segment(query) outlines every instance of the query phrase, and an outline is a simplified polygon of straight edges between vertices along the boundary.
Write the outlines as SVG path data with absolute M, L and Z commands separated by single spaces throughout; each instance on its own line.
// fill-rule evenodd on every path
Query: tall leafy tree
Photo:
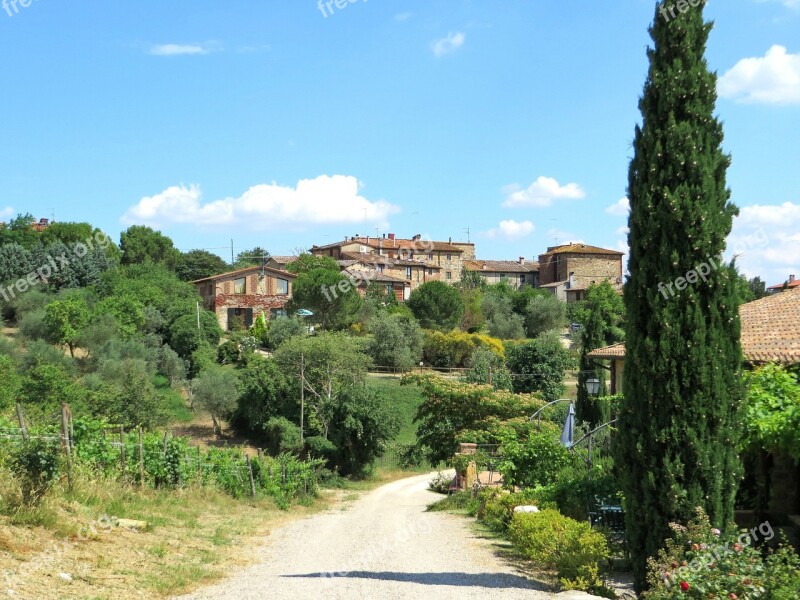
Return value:
M 182 281 L 194 281 L 229 271 L 230 267 L 222 258 L 215 254 L 205 250 L 192 250 L 182 254 L 176 268 L 176 273 Z
M 671 4 L 664 0 L 657 3 L 655 20 L 649 31 L 655 46 L 648 50 L 650 68 L 640 105 L 643 121 L 635 132 L 634 153 L 629 172 L 630 220 L 630 278 L 625 289 L 627 358 L 624 379 L 624 395 L 615 443 L 618 469 L 626 501 L 626 522 L 637 590 L 646 587 L 646 558 L 654 556 L 670 533 L 669 523 L 690 521 L 697 506 L 704 508 L 717 528 L 724 529 L 733 521 L 734 500 L 740 468 L 737 452 L 741 390 L 737 277 L 733 268 L 719 263 L 737 208 L 731 203 L 725 175 L 731 159 L 722 151 L 723 133 L 721 123 L 715 118 L 716 76 L 709 70 L 704 54 L 712 25 L 704 20 L 702 3 L 668 20 L 663 16 Z M 702 279 L 690 274 L 711 261 L 717 266 Z
M 161 263 L 172 269 L 180 262 L 180 252 L 175 248 L 172 239 L 149 227 L 136 225 L 121 233 L 121 243 L 122 257 L 121 261 L 123 265 L 132 265 L 146 262 Z
M 623 322 L 624 318 L 624 302 L 622 297 L 607 280 L 599 284 L 590 285 L 585 298 L 574 312 L 574 316 L 581 325 L 580 340 L 581 349 L 578 380 L 576 408 L 576 417 L 581 421 L 588 423 L 593 427 L 599 425 L 602 417 L 602 411 L 595 398 L 589 396 L 586 385 L 587 379 L 598 378 L 601 383 L 601 394 L 605 393 L 605 371 L 601 365 L 587 356 L 591 351 L 601 347 L 617 343 L 624 340 Z
M 82 331 L 89 322 L 90 314 L 85 299 L 78 293 L 73 293 L 63 299 L 52 302 L 45 308 L 45 323 L 53 340 L 68 347 L 72 358 Z
M 451 330 L 459 326 L 465 311 L 464 301 L 459 293 L 455 288 L 440 281 L 432 281 L 423 284 L 413 291 L 407 302 L 408 306 L 424 328 L 446 331 Z

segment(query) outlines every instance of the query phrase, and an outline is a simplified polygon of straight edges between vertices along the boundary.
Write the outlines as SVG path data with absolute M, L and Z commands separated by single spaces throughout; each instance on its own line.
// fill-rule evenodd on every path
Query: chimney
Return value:
M 519 263 L 520 265 L 524 265 L 525 263 L 525 257 L 519 257 Z
M 386 239 L 386 235 L 384 232 L 383 237 L 384 241 Z
M 789 276 L 789 282 L 790 284 L 795 282 L 795 275 L 793 274 Z
M 389 239 L 391 240 L 395 240 L 395 234 L 393 233 L 389 233 L 388 236 Z
M 574 288 L 575 284 L 575 279 L 574 272 L 569 273 L 568 289 L 570 289 Z
M 449 238 L 449 243 L 452 243 L 452 237 Z

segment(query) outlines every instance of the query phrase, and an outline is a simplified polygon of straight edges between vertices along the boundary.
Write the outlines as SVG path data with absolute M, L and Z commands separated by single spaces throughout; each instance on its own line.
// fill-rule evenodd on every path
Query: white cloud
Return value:
M 413 15 L 413 13 L 409 12 L 401 12 L 403 13 L 399 13 L 394 16 L 394 20 L 397 22 L 405 22 L 409 20 Z
M 779 205 L 754 205 L 741 208 L 739 217 L 735 218 L 733 230 L 728 239 L 727 258 L 737 255 L 737 262 L 741 270 L 750 277 L 759 276 L 773 284 L 786 280 L 790 274 L 800 275 L 800 204 L 786 202 Z
M 189 224 L 199 226 L 234 226 L 274 229 L 279 227 L 330 224 L 363 223 L 365 219 L 382 226 L 387 226 L 389 215 L 399 212 L 400 208 L 383 200 L 371 201 L 359 194 L 361 185 L 355 177 L 338 175 L 301 180 L 296 187 L 267 184 L 253 186 L 240 196 L 203 203 L 199 186 L 173 186 L 156 195 L 143 198 L 126 212 L 121 221 L 130 224 Z
M 460 48 L 465 43 L 466 35 L 461 32 L 453 33 L 451 32 L 445 37 L 435 41 L 431 45 L 433 52 L 436 57 L 440 57 L 453 52 Z
M 578 184 L 572 183 L 562 186 L 553 178 L 541 176 L 526 189 L 522 189 L 517 185 L 506 186 L 505 190 L 508 195 L 502 206 L 507 207 L 544 207 L 549 206 L 557 199 L 581 199 L 585 197 L 585 193 Z
M 6 207 L 0 210 L 0 221 L 4 221 L 12 218 L 15 214 L 13 207 Z
M 627 197 L 623 197 L 618 201 L 605 209 L 605 213 L 615 216 L 627 216 L 630 211 L 630 202 Z
M 800 104 L 800 53 L 790 55 L 785 47 L 776 44 L 769 49 L 764 57 L 744 58 L 722 76 L 717 83 L 720 96 L 744 103 L 783 104 Z
M 528 220 L 520 222 L 512 220 L 505 220 L 500 222 L 499 226 L 489 230 L 484 234 L 486 238 L 493 239 L 500 238 L 510 240 L 516 240 L 531 234 L 535 231 L 535 227 L 533 223 Z
M 215 49 L 215 44 L 178 44 L 170 43 L 166 44 L 154 45 L 149 48 L 149 54 L 156 56 L 165 56 L 169 57 L 173 56 L 194 55 L 207 55 Z
M 628 226 L 622 226 L 615 230 L 615 234 L 619 235 L 623 235 L 627 236 L 628 235 L 630 231 Z

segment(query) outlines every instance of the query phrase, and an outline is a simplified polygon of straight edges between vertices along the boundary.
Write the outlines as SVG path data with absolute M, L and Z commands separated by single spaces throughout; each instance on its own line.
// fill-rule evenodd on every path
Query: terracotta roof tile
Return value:
M 614 250 L 607 249 L 580 243 L 572 243 L 548 248 L 548 251 L 541 256 L 544 256 L 558 254 L 588 254 L 609 255 L 622 256 L 624 253 Z
M 465 261 L 464 266 L 467 270 L 501 273 L 505 272 L 514 273 L 530 273 L 539 271 L 539 263 L 534 261 L 525 261 L 523 264 L 518 261 L 504 260 L 473 260 L 471 261 Z
M 784 292 L 768 296 L 759 300 L 742 305 L 740 309 L 741 327 L 741 343 L 744 356 L 747 361 L 753 363 L 773 362 L 790 365 L 800 364 L 800 287 Z M 598 349 L 588 354 L 593 358 L 625 358 L 625 344 L 618 344 L 613 346 Z

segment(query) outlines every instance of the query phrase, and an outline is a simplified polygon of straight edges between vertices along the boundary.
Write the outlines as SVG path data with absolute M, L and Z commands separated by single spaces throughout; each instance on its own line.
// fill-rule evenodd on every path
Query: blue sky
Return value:
M 33 0 L 27 8 L 10 1 L 0 12 L 0 54 L 6 99 L 0 124 L 0 219 L 21 212 L 62 220 L 91 221 L 115 236 L 132 223 L 149 224 L 172 237 L 180 249 L 210 248 L 225 256 L 232 237 L 237 250 L 260 244 L 276 255 L 375 231 L 465 240 L 468 232 L 482 258 L 534 257 L 555 243 L 575 240 L 624 250 L 626 214 L 624 199 L 638 99 L 646 74 L 647 27 L 654 15 L 654 0 L 504 0 L 359 0 L 320 8 L 315 0 L 273 0 L 96 2 Z M 705 12 L 717 22 L 708 49 L 709 64 L 722 75 L 718 111 L 726 126 L 726 150 L 734 155 L 728 181 L 741 211 L 731 242 L 746 272 L 776 283 L 800 271 L 800 1 L 794 0 L 717 0 Z

